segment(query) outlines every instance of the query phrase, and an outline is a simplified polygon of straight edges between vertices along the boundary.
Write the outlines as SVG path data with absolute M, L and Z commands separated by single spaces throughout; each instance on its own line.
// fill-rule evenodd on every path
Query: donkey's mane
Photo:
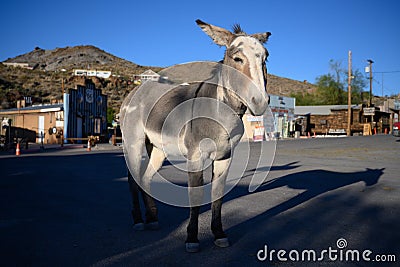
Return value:
M 239 23 L 238 25 L 237 23 L 233 25 L 232 30 L 233 28 L 233 33 L 239 35 L 246 35 L 246 34 L 241 27 Z

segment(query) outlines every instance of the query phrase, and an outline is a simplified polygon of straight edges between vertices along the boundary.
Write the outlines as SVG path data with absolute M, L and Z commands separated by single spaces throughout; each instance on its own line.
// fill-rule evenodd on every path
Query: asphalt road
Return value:
M 248 193 L 248 185 L 255 167 L 260 172 L 269 170 L 267 166 L 257 166 L 255 162 L 260 143 L 251 144 L 252 152 L 247 170 L 238 184 L 224 199 L 223 222 L 232 246 L 224 249 L 215 247 L 209 226 L 211 217 L 209 204 L 203 207 L 200 217 L 200 231 L 201 252 L 194 254 L 186 254 L 184 244 L 188 214 L 188 209 L 159 203 L 160 230 L 135 232 L 132 227 L 130 199 L 122 150 L 104 148 L 87 152 L 82 148 L 59 150 L 51 150 L 41 153 L 24 154 L 18 157 L 11 155 L 0 155 L 0 265 L 6 266 L 242 266 L 380 266 L 378 259 L 393 260 L 382 266 L 399 266 L 400 257 L 400 142 L 397 137 L 382 136 L 278 141 L 273 165 L 265 183 L 253 193 Z M 167 163 L 160 172 L 183 183 L 185 176 Z M 310 260 L 301 261 L 302 252 L 307 258 L 311 250 L 315 252 L 317 262 Z M 238 155 L 245 149 L 241 143 L 237 150 Z M 353 258 L 358 252 L 359 261 Z M 363 255 L 372 262 L 364 261 Z

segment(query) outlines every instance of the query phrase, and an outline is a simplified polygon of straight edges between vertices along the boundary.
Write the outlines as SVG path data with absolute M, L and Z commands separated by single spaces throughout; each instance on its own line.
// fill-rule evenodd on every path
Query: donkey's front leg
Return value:
M 224 193 L 225 184 L 231 160 L 230 158 L 224 160 L 214 161 L 213 166 L 212 189 L 212 215 L 211 228 L 215 238 L 214 244 L 220 247 L 227 247 L 230 245 L 227 237 L 223 230 L 221 216 L 221 210 Z
M 189 172 L 189 192 L 190 210 L 190 214 L 189 223 L 187 229 L 186 250 L 188 252 L 197 252 L 200 250 L 198 236 L 198 219 L 200 207 L 203 197 L 203 187 L 202 189 L 203 181 L 203 171 L 199 171 L 197 172 Z

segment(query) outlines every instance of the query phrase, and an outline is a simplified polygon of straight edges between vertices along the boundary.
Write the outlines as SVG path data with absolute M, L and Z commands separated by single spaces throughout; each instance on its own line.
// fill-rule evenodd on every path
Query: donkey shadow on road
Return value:
M 362 182 L 368 187 L 376 184 L 383 173 L 384 169 L 370 169 L 368 168 L 364 171 L 347 173 L 341 172 L 336 172 L 324 170 L 314 170 L 298 172 L 268 181 L 260 187 L 259 191 L 265 191 L 287 186 L 286 187 L 293 189 L 304 190 L 305 191 L 282 203 L 272 208 L 266 212 L 269 216 L 273 216 L 297 206 L 320 195 L 343 187 Z
M 233 241 L 237 241 L 245 237 L 249 230 L 253 234 L 259 229 L 259 225 L 264 225 L 258 236 L 263 235 L 271 237 L 271 235 L 290 238 L 289 232 L 303 231 L 300 225 L 292 225 L 292 228 L 282 225 L 278 227 L 276 224 L 280 220 L 277 216 L 282 215 L 287 221 L 287 216 L 292 213 L 299 214 L 303 213 L 301 217 L 307 216 L 307 222 L 302 222 L 302 224 L 311 224 L 318 228 L 322 227 L 324 220 L 319 214 L 325 213 L 334 221 L 338 219 L 343 211 L 358 205 L 364 209 L 368 209 L 372 207 L 363 206 L 361 199 L 368 196 L 361 193 L 377 184 L 379 180 L 384 173 L 385 168 L 373 169 L 368 168 L 363 171 L 349 172 L 340 172 L 324 170 L 320 169 L 294 172 L 265 182 L 254 193 L 265 196 L 275 189 L 286 187 L 292 189 L 299 190 L 299 193 L 293 193 L 293 196 L 286 200 L 263 211 L 257 215 L 244 219 L 236 225 L 230 228 L 227 232 L 234 236 Z M 233 189 L 226 197 L 227 201 L 249 194 L 246 186 L 242 184 Z M 300 167 L 296 161 L 282 166 L 272 166 L 270 172 L 290 170 Z M 352 189 L 348 191 L 342 191 L 333 192 L 335 190 L 354 185 L 359 183 L 365 184 L 365 188 L 356 192 Z M 328 192 L 332 193 L 323 197 L 319 201 L 308 202 Z M 309 203 L 306 208 L 297 209 L 293 209 L 306 203 Z M 279 229 L 280 234 L 274 233 L 276 232 L 273 228 Z M 265 206 L 269 205 L 268 200 L 265 200 Z M 257 171 L 261 168 L 249 170 L 250 171 Z M 288 221 L 296 221 L 295 217 Z M 323 208 L 328 205 L 331 208 Z M 376 211 L 377 214 L 383 211 Z M 268 230 L 268 225 L 272 227 Z M 285 213 L 290 210 L 291 213 Z

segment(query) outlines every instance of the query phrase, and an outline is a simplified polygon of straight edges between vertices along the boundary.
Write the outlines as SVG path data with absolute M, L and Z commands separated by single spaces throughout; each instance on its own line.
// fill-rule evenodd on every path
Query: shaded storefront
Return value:
M 17 108 L 4 110 L 0 110 L 0 118 L 2 122 L 1 136 L 6 136 L 7 127 L 12 127 L 20 129 L 16 132 L 23 133 L 25 129 L 28 132 L 35 132 L 37 143 L 42 142 L 46 144 L 59 144 L 73 140 L 79 142 L 81 138 L 86 138 L 91 135 L 98 136 L 100 139 L 107 136 L 107 96 L 103 94 L 100 89 L 96 89 L 91 79 L 87 79 L 83 85 L 77 85 L 75 89 L 68 89 L 63 95 L 63 100 L 54 101 L 54 104 L 46 104 L 31 106 L 25 106 L 24 101 L 18 101 Z M 15 135 L 15 140 L 10 140 L 7 142 L 14 142 L 19 141 L 24 136 Z M 35 142 L 31 137 L 29 142 Z
M 94 84 L 90 80 L 86 80 L 84 85 L 78 85 L 76 89 L 69 89 L 67 93 L 64 93 L 64 139 L 68 140 L 70 138 L 85 138 L 92 135 L 97 136 L 101 136 L 106 135 L 107 127 L 107 122 L 106 118 L 107 114 L 107 96 L 103 94 L 100 89 L 96 89 Z

